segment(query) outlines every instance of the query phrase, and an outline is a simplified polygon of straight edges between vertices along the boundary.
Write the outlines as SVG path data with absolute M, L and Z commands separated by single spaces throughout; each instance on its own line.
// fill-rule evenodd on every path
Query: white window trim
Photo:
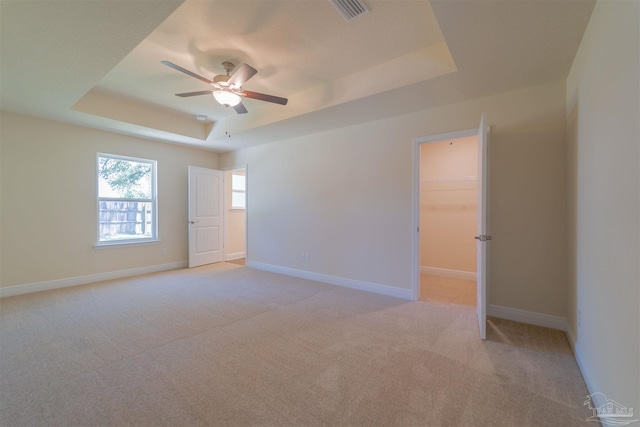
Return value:
M 141 245 L 160 242 L 158 234 L 158 208 L 157 185 L 157 161 L 153 160 L 98 152 L 96 156 L 96 172 L 95 176 L 96 182 L 96 242 L 94 248 Z M 100 157 L 107 157 L 121 160 L 151 164 L 152 168 L 152 178 L 151 187 L 152 197 L 148 199 L 134 199 L 105 197 L 101 198 L 99 195 L 99 177 L 98 170 Z M 152 236 L 148 238 L 122 239 L 118 240 L 104 241 L 100 241 L 100 201 L 118 201 L 129 202 L 133 200 L 143 202 L 152 203 Z

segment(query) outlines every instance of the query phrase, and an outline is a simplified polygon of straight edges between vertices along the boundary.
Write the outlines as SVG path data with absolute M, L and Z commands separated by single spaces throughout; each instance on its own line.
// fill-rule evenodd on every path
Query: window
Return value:
M 133 243 L 157 240 L 156 161 L 106 154 L 98 153 L 97 158 L 98 216 L 98 245 Z
M 231 209 L 246 209 L 246 176 L 243 169 L 242 171 L 238 170 L 239 171 L 232 171 L 232 190 Z

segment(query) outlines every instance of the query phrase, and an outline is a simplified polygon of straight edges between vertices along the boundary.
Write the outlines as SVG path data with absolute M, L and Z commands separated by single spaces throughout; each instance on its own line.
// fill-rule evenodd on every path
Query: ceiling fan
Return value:
M 227 75 L 217 75 L 211 80 L 208 79 L 179 66 L 169 61 L 161 61 L 162 64 L 212 85 L 215 89 L 209 90 L 175 94 L 176 96 L 185 97 L 213 94 L 217 102 L 226 107 L 232 106 L 238 114 L 244 114 L 248 112 L 242 103 L 242 97 L 250 98 L 282 105 L 287 105 L 288 99 L 266 94 L 243 90 L 242 85 L 257 73 L 256 69 L 244 63 L 234 72 L 235 65 L 229 62 L 223 62 L 222 65 Z

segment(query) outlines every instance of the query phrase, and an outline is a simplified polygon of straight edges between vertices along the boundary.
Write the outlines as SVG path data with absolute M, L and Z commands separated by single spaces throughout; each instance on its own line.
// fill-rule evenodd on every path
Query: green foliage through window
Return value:
M 106 182 L 109 186 L 119 197 L 128 198 L 143 198 L 147 199 L 151 198 L 151 186 L 152 164 L 105 157 L 99 157 L 99 177 Z

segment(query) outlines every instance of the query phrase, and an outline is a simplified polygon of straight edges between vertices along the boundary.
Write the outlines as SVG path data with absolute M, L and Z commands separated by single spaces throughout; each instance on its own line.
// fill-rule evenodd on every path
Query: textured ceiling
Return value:
M 593 8 L 593 0 L 500 0 L 488 1 L 364 0 L 371 11 L 348 24 L 327 0 L 292 1 L 280 0 L 173 0 L 145 1 L 109 0 L 53 0 L 49 1 L 3 0 L 0 4 L 0 108 L 7 110 L 135 135 L 223 151 L 390 116 L 565 78 Z M 207 84 L 160 64 L 166 59 L 208 78 L 223 73 L 221 62 L 248 63 L 259 71 L 243 88 L 289 98 L 289 105 L 282 106 L 249 99 L 243 101 L 250 113 L 240 115 L 217 104 L 210 95 L 180 99 L 173 94 L 209 89 Z M 200 123 L 194 117 L 202 113 L 209 119 Z M 225 130 L 231 130 L 232 139 L 225 138 Z

